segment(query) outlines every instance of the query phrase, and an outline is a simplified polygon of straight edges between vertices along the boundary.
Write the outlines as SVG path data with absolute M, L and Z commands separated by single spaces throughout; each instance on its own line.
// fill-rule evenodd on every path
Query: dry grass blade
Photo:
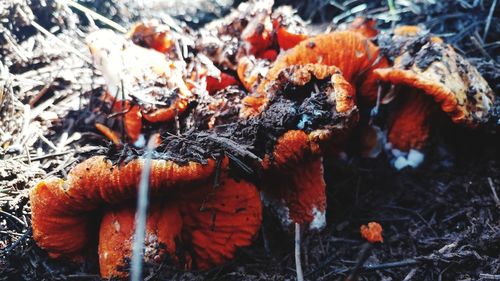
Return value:
M 98 20 L 109 26 L 122 33 L 126 33 L 127 31 L 128 30 L 117 23 L 95 12 L 76 2 L 69 0 L 61 0 L 59 1 L 77 9 L 93 18 Z
M 131 281 L 138 281 L 142 280 L 142 269 L 144 246 L 146 227 L 147 212 L 148 204 L 149 182 L 152 158 L 152 154 L 154 147 L 154 138 L 150 138 L 148 142 L 144 166 L 140 179 L 137 200 L 137 206 L 135 224 L 135 230 L 132 249 L 131 268 Z
M 490 8 L 488 16 L 486 20 L 486 22 L 482 39 L 484 43 L 485 40 L 486 42 L 486 38 L 488 34 L 490 26 L 497 2 L 497 0 L 493 0 L 493 1 Z
M 0 111 L 3 107 L 3 103 L 6 96 L 10 82 L 10 74 L 7 68 L 3 65 L 1 61 L 0 62 Z
M 500 200 L 497 194 L 496 189 L 494 185 L 493 181 L 490 176 L 489 178 L 488 176 L 488 181 L 493 197 L 494 200 L 497 206 L 500 207 Z
M 37 29 L 42 33 L 47 36 L 52 38 L 58 43 L 72 52 L 84 61 L 88 63 L 92 63 L 91 62 L 90 58 L 83 54 L 72 46 L 70 45 L 58 38 L 35 21 L 31 21 L 31 25 Z

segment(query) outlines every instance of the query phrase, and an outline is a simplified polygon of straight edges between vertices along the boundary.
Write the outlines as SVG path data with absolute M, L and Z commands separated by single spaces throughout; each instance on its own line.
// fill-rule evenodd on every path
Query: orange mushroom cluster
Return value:
M 231 258 L 238 247 L 248 246 L 260 228 L 262 213 L 259 195 L 254 185 L 244 180 L 235 180 L 228 175 L 227 170 L 228 163 L 226 158 L 218 167 L 216 160 L 209 159 L 204 163 L 191 162 L 183 163 L 158 159 L 151 162 L 152 167 L 149 182 L 150 193 L 155 200 L 148 215 L 146 233 L 146 261 L 154 262 L 167 255 L 182 268 L 194 268 L 205 269 L 220 264 Z M 104 278 L 126 276 L 127 260 L 131 254 L 131 243 L 134 231 L 134 209 L 130 205 L 130 200 L 136 196 L 139 180 L 145 161 L 140 158 L 116 164 L 102 156 L 95 156 L 74 167 L 66 179 L 50 178 L 40 182 L 31 192 L 33 235 L 39 246 L 47 250 L 53 257 L 62 256 L 76 258 L 85 255 L 85 250 L 99 237 L 99 258 L 101 274 Z M 102 217 L 98 233 L 94 227 L 96 212 L 102 212 Z M 215 175 L 219 184 L 214 186 Z
M 474 128 L 488 121 L 494 104 L 494 96 L 493 91 L 485 80 L 471 64 L 457 53 L 450 45 L 446 44 L 439 38 L 427 35 L 418 27 L 404 27 L 396 28 L 392 41 L 396 42 L 400 49 L 396 51 L 396 56 L 391 67 L 375 69 L 374 74 L 379 81 L 389 83 L 395 86 L 394 92 L 396 108 L 391 114 L 387 127 L 387 134 L 388 148 L 397 156 L 393 163 L 398 169 L 408 166 L 417 166 L 424 159 L 418 151 L 423 149 L 429 136 L 432 125 L 432 118 L 441 113 L 445 114 L 455 123 Z
M 312 33 L 288 6 L 272 10 L 273 0 L 245 2 L 224 18 L 211 22 L 197 31 L 186 28 L 184 35 L 157 21 L 138 23 L 126 37 L 104 30 L 91 34 L 87 40 L 95 65 L 104 78 L 107 88 L 102 100 L 110 110 L 107 121 L 94 125 L 123 151 L 127 159 L 116 160 L 113 155 L 95 156 L 75 166 L 65 179 L 51 178 L 41 181 L 31 192 L 33 235 L 38 245 L 54 256 L 77 258 L 85 256 L 90 245 L 97 240 L 101 273 L 102 277 L 126 277 L 134 227 L 134 201 L 145 160 L 141 140 L 156 133 L 161 133 L 154 154 L 149 182 L 152 201 L 146 223 L 145 260 L 154 263 L 166 256 L 174 264 L 182 268 L 208 269 L 232 258 L 237 248 L 249 245 L 258 232 L 262 218 L 262 206 L 269 208 L 283 223 L 286 228 L 296 223 L 317 231 L 326 225 L 327 194 L 323 164 L 324 159 L 337 157 L 358 142 L 360 154 L 373 156 L 374 147 L 385 147 L 395 167 L 417 166 L 423 159 L 422 150 L 432 135 L 433 119 L 443 115 L 457 123 L 476 128 L 488 120 L 495 97 L 491 89 L 475 68 L 442 40 L 416 27 L 398 27 L 390 35 L 378 31 L 374 20 L 362 18 L 342 29 L 320 34 Z M 362 235 L 371 242 L 382 241 L 380 225 L 371 223 L 361 228 Z M 373 127 L 373 108 L 387 107 L 388 115 L 378 127 Z M 352 142 L 356 129 L 370 131 L 369 139 Z M 126 136 L 119 136 L 115 119 L 121 121 Z M 121 146 L 125 142 L 136 144 L 130 157 L 127 146 Z
M 350 127 L 358 121 L 358 112 L 355 102 L 355 94 L 352 86 L 346 81 L 337 67 L 318 64 L 295 65 L 282 69 L 277 78 L 269 87 L 268 102 L 263 106 L 256 108 L 251 105 L 245 104 L 241 111 L 246 116 L 245 110 L 261 110 L 256 118 L 265 124 L 269 122 L 276 128 L 283 128 L 284 132 L 275 131 L 277 139 L 271 151 L 265 155 L 263 162 L 264 175 L 261 187 L 266 203 L 276 211 L 285 226 L 297 223 L 316 230 L 323 228 L 326 223 L 325 217 L 326 205 L 326 185 L 323 178 L 322 149 L 331 145 L 333 140 L 347 134 Z M 278 119 L 273 122 L 268 119 Z
M 275 61 L 256 91 L 248 99 L 256 102 L 250 102 L 256 111 L 267 102 L 268 98 L 266 97 L 270 84 L 277 79 L 279 74 L 284 68 L 295 65 L 316 64 L 338 67 L 345 80 L 358 92 L 358 98 L 360 103 L 373 104 L 377 97 L 377 90 L 378 82 L 373 71 L 378 68 L 388 66 L 386 59 L 381 56 L 379 48 L 372 43 L 369 39 L 358 33 L 347 31 L 339 31 L 316 36 L 302 42 L 282 55 Z

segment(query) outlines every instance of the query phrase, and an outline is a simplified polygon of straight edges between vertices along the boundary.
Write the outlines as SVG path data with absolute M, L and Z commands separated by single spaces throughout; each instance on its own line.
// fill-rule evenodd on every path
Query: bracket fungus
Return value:
M 389 122 L 387 139 L 393 149 L 408 153 L 415 156 L 418 150 L 423 148 L 429 135 L 433 116 L 441 110 L 455 123 L 464 125 L 468 127 L 476 127 L 488 121 L 494 101 L 494 95 L 492 90 L 474 66 L 462 57 L 450 46 L 437 39 L 428 35 L 421 35 L 418 28 L 406 28 L 400 30 L 396 33 L 394 41 L 401 45 L 400 54 L 395 58 L 393 66 L 374 70 L 374 75 L 380 80 L 397 86 L 395 102 L 397 107 L 393 113 Z M 399 168 L 409 165 L 414 166 L 419 165 L 400 155 L 394 164 Z M 421 156 L 417 156 L 419 163 L 423 160 Z
M 152 204 L 147 221 L 146 247 L 153 247 L 150 251 L 151 255 L 146 255 L 146 262 L 150 256 L 153 261 L 164 255 L 168 255 L 180 267 L 205 269 L 221 264 L 233 256 L 237 248 L 249 245 L 260 228 L 262 216 L 260 197 L 254 185 L 243 180 L 234 180 L 227 174 L 228 162 L 225 158 L 219 165 L 216 160 L 208 159 L 205 164 L 194 162 L 179 164 L 170 160 L 155 159 L 151 163 L 151 172 L 149 182 L 151 198 L 158 198 Z M 130 257 L 130 244 L 133 234 L 133 218 L 134 208 L 129 201 L 136 196 L 140 176 L 146 160 L 140 158 L 124 163 L 116 164 L 102 156 L 95 156 L 79 164 L 70 171 L 66 180 L 51 178 L 41 181 L 30 193 L 32 212 L 33 237 L 39 246 L 49 252 L 52 256 L 75 257 L 82 256 L 97 234 L 93 226 L 96 216 L 100 212 L 102 216 L 99 238 L 99 254 L 101 274 L 104 278 L 126 276 L 127 261 Z M 214 177 L 218 177 L 218 185 L 214 186 Z

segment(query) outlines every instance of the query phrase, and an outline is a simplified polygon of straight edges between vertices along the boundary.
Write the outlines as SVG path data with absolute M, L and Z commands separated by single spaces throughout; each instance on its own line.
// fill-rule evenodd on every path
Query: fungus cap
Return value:
M 323 178 L 322 148 L 331 146 L 331 140 L 347 132 L 357 120 L 357 108 L 355 104 L 354 90 L 350 84 L 346 81 L 337 67 L 318 64 L 305 64 L 303 65 L 291 65 L 281 70 L 274 81 L 269 84 L 266 97 L 250 96 L 244 99 L 244 116 L 255 116 L 252 118 L 264 118 L 268 116 L 289 121 L 285 126 L 284 131 L 277 139 L 273 146 L 272 151 L 264 156 L 262 163 L 264 171 L 262 186 L 264 200 L 275 212 L 286 228 L 296 223 L 307 225 L 312 230 L 318 230 L 325 226 L 326 196 L 325 192 L 326 185 Z M 248 100 L 254 104 L 249 105 Z
M 440 105 L 442 111 L 446 112 L 455 123 L 462 123 L 468 126 L 474 126 L 486 122 L 490 115 L 494 100 L 493 92 L 485 80 L 473 66 L 466 60 L 454 51 L 452 47 L 446 44 L 429 41 L 415 53 L 408 51 L 403 52 L 395 61 L 393 67 L 376 69 L 374 73 L 380 80 L 422 90 L 422 92 L 431 97 Z
M 146 234 L 146 246 L 152 246 L 151 258 L 168 254 L 178 266 L 191 267 L 191 260 L 196 268 L 205 269 L 219 265 L 232 258 L 237 248 L 249 245 L 259 230 L 262 217 L 260 197 L 254 185 L 243 180 L 237 181 L 229 177 L 227 171 L 228 161 L 225 157 L 219 166 L 211 159 L 205 164 L 190 162 L 183 165 L 164 160 L 152 160 L 150 180 L 150 193 L 154 201 L 148 216 Z M 133 234 L 133 206 L 126 206 L 137 193 L 138 182 L 144 165 L 144 160 L 136 159 L 124 164 L 116 165 L 102 157 L 93 157 L 78 165 L 70 171 L 67 180 L 52 178 L 40 182 L 30 193 L 32 212 L 33 237 L 39 246 L 55 256 L 73 257 L 82 255 L 94 235 L 92 224 L 96 211 L 103 210 L 104 216 L 101 224 L 99 248 L 101 272 L 104 277 L 123 277 L 125 273 L 121 271 L 130 255 L 130 244 Z M 187 246 L 186 252 L 178 251 L 179 242 Z M 213 179 L 219 175 L 218 184 L 214 186 Z M 215 171 L 220 166 L 220 172 Z
M 338 31 L 330 33 L 318 35 L 303 41 L 278 57 L 272 68 L 270 69 L 264 82 L 259 86 L 258 91 L 262 94 L 266 92 L 269 86 L 278 76 L 283 69 L 295 65 L 318 64 L 337 67 L 344 78 L 348 82 L 357 90 L 361 99 L 365 102 L 375 102 L 377 95 L 377 82 L 376 77 L 372 73 L 375 68 L 387 66 L 387 60 L 380 55 L 379 48 L 372 43 L 369 39 L 358 33 L 351 31 Z
M 219 186 L 215 186 L 210 182 L 187 188 L 169 200 L 162 201 L 151 206 L 147 218 L 145 244 L 145 262 L 158 264 L 166 258 L 173 264 L 186 269 L 193 267 L 204 270 L 222 264 L 233 257 L 238 248 L 250 245 L 260 228 L 262 217 L 261 204 L 259 194 L 253 185 L 245 181 L 237 181 L 228 177 L 224 171 Z M 127 262 L 131 256 L 131 251 L 134 232 L 134 209 L 129 206 L 122 207 L 116 210 L 107 211 L 102 219 L 100 231 L 99 253 L 101 276 L 105 278 L 114 277 L 127 277 Z
M 327 89 L 323 92 L 326 96 L 327 100 L 333 106 L 332 110 L 341 115 L 348 115 L 357 108 L 355 103 L 356 99 L 354 89 L 351 85 L 344 77 L 341 72 L 337 67 L 320 64 L 305 64 L 303 65 L 291 65 L 280 70 L 276 75 L 275 79 L 271 82 L 262 81 L 267 85 L 267 91 L 265 96 L 258 92 L 247 97 L 243 101 L 242 117 L 246 118 L 263 112 L 271 99 L 279 94 L 284 95 L 292 99 L 297 97 L 290 96 L 291 94 L 287 91 L 287 87 L 298 88 L 302 87 L 309 83 L 313 83 L 316 81 L 328 80 L 327 85 Z
M 127 163 L 116 165 L 104 157 L 100 156 L 94 156 L 77 165 L 70 171 L 66 180 L 52 177 L 41 181 L 30 191 L 30 200 L 32 211 L 32 221 L 33 237 L 39 246 L 55 256 L 76 256 L 81 254 L 90 240 L 92 228 L 91 224 L 93 212 L 102 206 L 118 205 L 136 196 L 140 177 L 144 164 L 144 160 L 140 159 L 133 160 Z M 185 165 L 179 165 L 171 161 L 161 160 L 152 160 L 150 183 L 150 194 L 166 194 L 186 185 L 206 181 L 213 175 L 216 165 L 215 160 L 209 160 L 205 165 L 198 163 L 190 162 Z

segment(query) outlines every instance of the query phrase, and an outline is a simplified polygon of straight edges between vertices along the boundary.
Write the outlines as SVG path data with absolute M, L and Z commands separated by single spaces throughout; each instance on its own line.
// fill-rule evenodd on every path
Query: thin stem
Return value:
M 303 270 L 302 271 L 301 258 L 301 242 L 300 225 L 299 223 L 295 223 L 295 259 L 296 269 L 297 281 L 304 281 Z

